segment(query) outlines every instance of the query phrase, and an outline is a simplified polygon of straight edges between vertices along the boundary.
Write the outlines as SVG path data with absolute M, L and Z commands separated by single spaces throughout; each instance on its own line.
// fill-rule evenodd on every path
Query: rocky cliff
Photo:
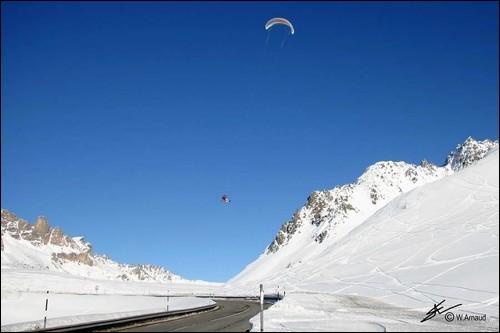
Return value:
M 34 225 L 7 210 L 1 209 L 2 267 L 21 267 L 27 269 L 45 269 L 59 271 L 89 277 L 128 281 L 153 281 L 162 282 L 183 279 L 162 267 L 153 265 L 134 265 L 118 263 L 103 255 L 98 255 L 93 253 L 91 244 L 85 241 L 84 237 L 72 237 L 65 235 L 62 229 L 58 227 L 51 227 L 45 217 L 39 216 Z

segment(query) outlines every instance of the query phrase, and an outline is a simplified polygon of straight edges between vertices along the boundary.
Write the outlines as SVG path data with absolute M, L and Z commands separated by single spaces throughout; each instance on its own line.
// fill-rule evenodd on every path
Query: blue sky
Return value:
M 416 163 L 425 158 L 441 165 L 449 151 L 469 137 L 498 139 L 498 2 L 367 3 L 355 2 L 237 2 L 233 3 L 115 2 L 56 3 L 2 2 L 1 77 L 1 206 L 32 222 L 38 214 L 47 216 L 50 224 L 73 236 L 84 235 L 94 246 L 94 250 L 122 262 L 160 264 L 187 278 L 224 281 L 238 273 L 264 250 L 280 227 L 305 201 L 311 191 L 354 181 L 368 165 L 380 160 L 402 160 Z M 264 22 L 278 15 L 292 20 L 297 33 L 290 37 L 283 26 L 265 32 Z M 222 206 L 220 196 L 228 192 L 233 202 Z

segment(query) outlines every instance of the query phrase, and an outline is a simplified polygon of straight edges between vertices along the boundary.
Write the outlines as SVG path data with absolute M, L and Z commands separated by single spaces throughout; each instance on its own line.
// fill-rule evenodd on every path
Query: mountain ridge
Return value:
M 174 281 L 188 281 L 164 268 L 156 265 L 140 264 L 131 265 L 115 262 L 105 255 L 93 253 L 91 244 L 82 237 L 71 237 L 64 234 L 61 228 L 50 226 L 47 219 L 43 216 L 39 216 L 34 225 L 5 209 L 1 209 L 1 238 L 2 268 L 15 267 L 21 267 L 31 269 L 51 270 L 64 272 L 72 274 L 111 280 L 163 282 Z
M 462 144 L 458 144 L 447 156 L 444 165 L 438 166 L 424 160 L 418 165 L 405 162 L 381 161 L 368 166 L 360 177 L 355 181 L 349 184 L 339 185 L 330 190 L 314 191 L 307 199 L 306 203 L 293 214 L 291 219 L 284 223 L 280 228 L 271 243 L 257 259 L 251 263 L 240 273 L 227 282 L 231 283 L 250 279 L 256 270 L 262 271 L 258 275 L 281 269 L 285 270 L 303 263 L 308 257 L 321 250 L 325 243 L 331 244 L 340 239 L 366 220 L 370 216 L 397 197 L 418 187 L 450 175 L 476 163 L 498 146 L 498 140 L 493 141 L 488 139 L 481 141 L 468 137 Z

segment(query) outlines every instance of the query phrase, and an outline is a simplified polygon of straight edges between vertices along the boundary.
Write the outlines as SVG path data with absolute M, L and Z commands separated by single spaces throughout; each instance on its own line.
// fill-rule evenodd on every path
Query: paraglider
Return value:
M 224 194 L 221 199 L 223 203 L 227 204 L 227 203 L 231 202 L 231 201 L 228 196 L 227 194 Z
M 276 25 L 284 25 L 289 27 L 290 29 L 291 34 L 293 35 L 295 30 L 291 22 L 288 20 L 284 18 L 281 18 L 277 17 L 269 20 L 265 25 L 265 29 L 268 30 L 273 26 Z

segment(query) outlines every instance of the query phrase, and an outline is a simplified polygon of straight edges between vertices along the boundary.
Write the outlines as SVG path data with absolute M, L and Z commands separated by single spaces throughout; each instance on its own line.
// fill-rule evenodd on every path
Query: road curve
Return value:
M 215 300 L 220 309 L 212 311 L 177 319 L 138 326 L 125 328 L 117 330 L 121 332 L 244 332 L 252 328 L 248 320 L 260 312 L 260 303 L 253 301 L 229 300 Z M 271 306 L 266 304 L 265 308 Z

